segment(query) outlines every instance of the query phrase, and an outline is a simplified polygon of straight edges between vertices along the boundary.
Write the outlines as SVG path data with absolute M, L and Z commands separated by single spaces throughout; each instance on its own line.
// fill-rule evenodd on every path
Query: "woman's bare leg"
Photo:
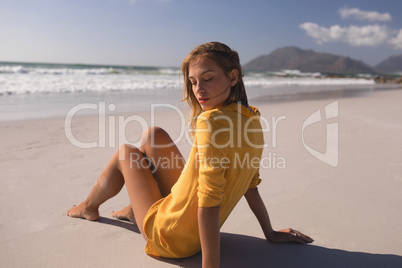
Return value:
M 122 145 L 109 162 L 93 187 L 86 200 L 79 205 L 72 208 L 67 212 L 67 216 L 83 218 L 90 220 L 97 220 L 99 217 L 98 209 L 101 204 L 118 193 L 125 183 L 128 193 L 131 207 L 137 222 L 142 223 L 145 216 L 152 204 L 162 197 L 157 184 L 148 166 L 145 158 L 140 150 L 134 147 L 127 145 Z M 139 224 L 138 227 L 144 237 L 142 224 Z
M 67 216 L 84 218 L 90 220 L 95 220 L 99 219 L 99 214 L 98 209 L 101 204 L 118 193 L 125 183 L 129 195 L 131 211 L 128 207 L 120 211 L 115 213 L 115 216 L 132 220 L 134 214 L 135 221 L 139 223 L 138 227 L 144 236 L 142 224 L 145 216 L 152 205 L 163 196 L 169 194 L 171 188 L 178 178 L 184 165 L 184 160 L 176 146 L 166 132 L 159 128 L 151 128 L 143 134 L 144 144 L 143 142 L 142 151 L 134 147 L 128 145 L 124 145 L 119 148 L 102 172 L 86 200 L 79 205 L 72 208 L 67 212 Z M 143 153 L 148 153 L 148 159 L 156 169 L 153 175 L 149 168 Z M 161 168 L 159 159 L 163 158 L 167 161 L 172 158 L 175 162 Z M 153 140 L 148 138 L 153 136 Z
M 143 229 L 143 221 L 150 207 L 162 197 L 157 184 L 150 170 L 147 165 L 147 162 L 143 154 L 139 149 L 126 145 L 124 145 L 124 151 L 120 156 L 118 164 L 118 168 L 123 175 L 125 184 L 126 186 L 135 220 L 139 224 L 137 225 L 146 240 L 147 239 Z M 122 160 L 121 158 L 122 154 L 124 157 Z
M 141 151 L 145 154 L 152 165 L 152 169 L 154 170 L 153 175 L 158 185 L 158 187 L 163 197 L 167 196 L 169 194 L 172 187 L 176 182 L 180 175 L 185 163 L 184 159 L 174 142 L 164 130 L 158 127 L 152 127 L 143 133 L 141 143 Z M 135 223 L 133 220 L 134 214 L 131 208 L 131 204 L 121 210 L 112 213 L 111 215 L 116 218 L 124 220 L 128 220 Z M 169 165 L 163 165 L 164 161 L 169 161 Z
M 122 188 L 124 184 L 124 180 L 123 176 L 120 171 L 117 167 L 118 163 L 118 151 L 113 156 L 100 175 L 97 180 L 86 200 L 79 205 L 72 208 L 66 214 L 71 217 L 84 218 L 90 220 L 99 220 L 99 213 L 98 209 L 101 204 L 110 198 L 116 195 Z
M 162 195 L 164 197 L 170 194 L 172 186 L 176 183 L 182 171 L 185 164 L 185 160 L 177 147 L 171 138 L 162 128 L 156 127 L 151 127 L 143 133 L 141 143 L 141 150 L 147 157 L 151 163 L 153 168 L 153 174 L 157 182 Z

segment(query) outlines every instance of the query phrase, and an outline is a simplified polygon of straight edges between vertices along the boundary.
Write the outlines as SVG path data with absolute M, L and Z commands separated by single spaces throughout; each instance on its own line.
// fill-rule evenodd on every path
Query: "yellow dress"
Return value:
M 235 206 L 248 189 L 256 187 L 260 183 L 259 168 L 264 142 L 261 127 L 259 120 L 260 114 L 255 107 L 245 107 L 239 104 L 233 103 L 225 107 L 206 111 L 199 115 L 192 150 L 184 168 L 178 180 L 172 188 L 170 194 L 153 204 L 144 219 L 143 227 L 148 239 L 145 251 L 148 255 L 160 256 L 168 258 L 182 258 L 192 256 L 201 250 L 198 226 L 198 207 L 209 207 L 220 206 L 220 225 L 221 227 Z

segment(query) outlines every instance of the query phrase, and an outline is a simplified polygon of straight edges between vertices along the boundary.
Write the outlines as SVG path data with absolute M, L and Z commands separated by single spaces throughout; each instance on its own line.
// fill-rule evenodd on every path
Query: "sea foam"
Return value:
M 183 85 L 181 71 L 177 68 L 137 67 L 114 67 L 102 66 L 98 67 L 82 65 L 65 65 L 61 66 L 57 65 L 42 64 L 18 65 L 14 64 L 6 65 L 0 65 L 0 95 L 51 93 L 102 92 L 119 91 L 150 91 L 154 92 L 160 90 L 181 90 Z M 324 76 L 319 73 L 303 73 L 297 70 L 285 70 L 281 72 L 271 73 L 246 73 L 245 79 L 245 85 L 249 86 L 267 88 L 279 87 L 341 85 L 370 85 L 374 84 L 374 80 L 370 78 L 329 78 Z
M 151 104 L 160 103 L 167 103 L 178 105 L 182 99 L 183 77 L 179 68 L 157 67 L 107 66 L 63 64 L 9 63 L 0 63 L 0 121 L 51 116 L 62 116 L 73 106 L 83 102 L 88 103 L 96 103 L 103 101 L 116 104 L 118 108 L 115 112 L 127 112 L 137 110 L 148 110 Z M 284 70 L 280 72 L 272 73 L 261 72 L 257 73 L 245 73 L 244 81 L 247 88 L 247 93 L 250 99 L 262 96 L 268 96 L 299 93 L 326 90 L 337 90 L 341 87 L 364 87 L 376 84 L 370 76 L 342 78 L 331 78 L 319 73 L 304 73 L 297 70 Z

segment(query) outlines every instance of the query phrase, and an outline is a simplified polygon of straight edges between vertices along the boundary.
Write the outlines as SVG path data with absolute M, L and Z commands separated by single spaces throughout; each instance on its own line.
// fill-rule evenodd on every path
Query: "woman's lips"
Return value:
M 199 98 L 198 100 L 200 104 L 206 103 L 206 102 L 210 99 L 205 97 L 203 98 Z

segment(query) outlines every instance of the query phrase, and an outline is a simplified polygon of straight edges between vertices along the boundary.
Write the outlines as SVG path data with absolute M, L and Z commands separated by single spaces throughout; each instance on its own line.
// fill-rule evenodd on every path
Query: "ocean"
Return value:
M 23 63 L 7 62 L 0 62 L 0 121 L 22 120 L 65 116 L 72 109 L 78 105 L 86 104 L 90 105 L 103 103 L 112 109 L 107 109 L 107 112 L 122 113 L 149 111 L 152 104 L 169 104 L 183 107 L 182 98 L 183 78 L 179 68 L 167 67 L 155 67 L 67 64 Z M 351 77 L 332 78 L 320 73 L 303 73 L 297 70 L 285 70 L 281 72 L 270 73 L 266 72 L 246 72 L 244 78 L 250 105 L 264 97 L 266 99 L 314 92 L 347 90 L 371 90 L 376 84 L 370 75 L 359 75 Z M 87 108 L 80 111 L 81 115 L 97 113 L 96 109 Z

